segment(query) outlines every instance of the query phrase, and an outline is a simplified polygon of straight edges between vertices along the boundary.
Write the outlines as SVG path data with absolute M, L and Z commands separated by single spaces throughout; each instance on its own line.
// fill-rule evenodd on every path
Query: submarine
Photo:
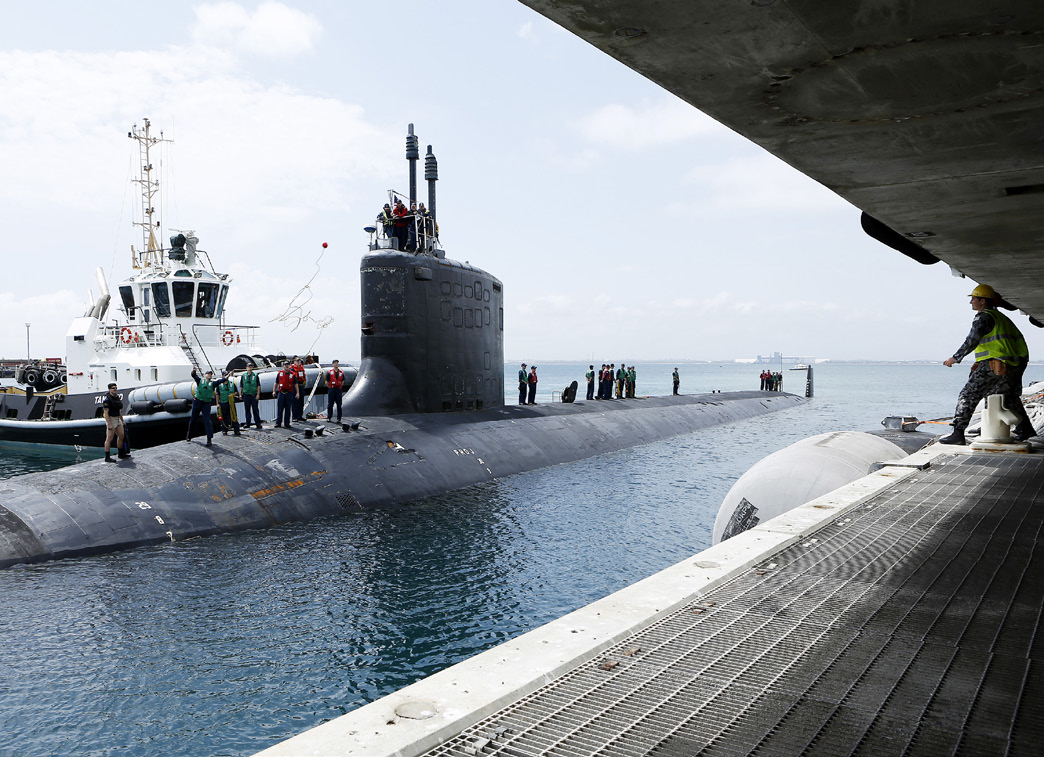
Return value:
M 473 265 L 446 258 L 435 221 L 437 163 L 429 145 L 425 161 L 429 215 L 407 215 L 408 233 L 383 234 L 374 226 L 366 227 L 371 239 L 361 261 L 361 360 L 355 381 L 344 398 L 342 424 L 298 424 L 292 428 L 269 428 L 241 437 L 216 436 L 212 447 L 185 440 L 140 450 L 115 465 L 96 460 L 48 472 L 23 475 L 0 482 L 0 567 L 117 551 L 408 503 L 412 500 L 496 480 L 509 475 L 587 458 L 803 404 L 806 399 L 792 394 L 754 391 L 517 406 L 504 403 L 504 285 L 497 277 Z M 410 124 L 407 139 L 411 205 L 416 196 L 417 139 Z

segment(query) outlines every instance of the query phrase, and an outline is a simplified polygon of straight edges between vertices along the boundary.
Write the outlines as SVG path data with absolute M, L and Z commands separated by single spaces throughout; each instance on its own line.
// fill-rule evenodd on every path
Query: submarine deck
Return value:
M 1044 732 L 1044 675 L 1038 646 L 1044 593 L 1044 559 L 1040 547 L 1044 455 L 932 446 L 705 551 L 613 595 L 265 751 L 263 755 L 612 755 L 975 754 L 1038 754 Z

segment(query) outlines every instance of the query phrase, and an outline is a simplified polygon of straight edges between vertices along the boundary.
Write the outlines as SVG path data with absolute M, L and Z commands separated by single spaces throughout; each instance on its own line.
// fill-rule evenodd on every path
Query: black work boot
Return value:
M 112 458 L 110 454 L 110 451 L 106 450 L 105 453 L 105 459 L 104 457 L 105 462 L 113 463 L 118 462 Z
M 1022 442 L 1027 440 L 1036 435 L 1036 432 L 1032 425 L 1024 422 L 1017 426 L 1013 433 L 1013 439 L 1017 442 Z
M 955 429 L 952 433 L 938 440 L 938 443 L 950 445 L 965 445 L 966 441 L 963 429 Z

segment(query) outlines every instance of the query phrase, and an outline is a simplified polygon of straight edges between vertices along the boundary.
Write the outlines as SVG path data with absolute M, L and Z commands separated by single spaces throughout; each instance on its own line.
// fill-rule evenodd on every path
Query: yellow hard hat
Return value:
M 979 284 L 970 294 L 969 296 L 982 298 L 995 299 L 998 297 L 996 292 L 991 286 L 984 284 Z

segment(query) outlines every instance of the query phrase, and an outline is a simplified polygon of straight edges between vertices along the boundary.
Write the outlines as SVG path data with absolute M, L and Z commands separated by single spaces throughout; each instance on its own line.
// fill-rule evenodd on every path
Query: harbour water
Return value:
M 821 365 L 815 367 L 815 397 L 808 405 L 646 446 L 517 476 L 403 506 L 321 521 L 0 571 L 0 753 L 23 755 L 245 755 L 330 719 L 643 578 L 708 546 L 716 508 L 736 478 L 763 456 L 808 436 L 826 431 L 875 429 L 886 414 L 936 418 L 950 414 L 967 370 L 933 365 Z M 679 364 L 683 393 L 757 388 L 760 366 L 729 364 Z M 75 462 L 74 456 L 0 449 L 0 477 Z M 538 363 L 540 403 L 576 378 L 583 398 L 585 365 Z M 638 364 L 638 394 L 668 394 L 673 364 Z M 784 370 L 784 390 L 803 394 L 804 372 Z M 508 402 L 513 402 L 517 363 L 506 366 Z M 1026 381 L 1040 379 L 1041 367 L 1030 366 Z

